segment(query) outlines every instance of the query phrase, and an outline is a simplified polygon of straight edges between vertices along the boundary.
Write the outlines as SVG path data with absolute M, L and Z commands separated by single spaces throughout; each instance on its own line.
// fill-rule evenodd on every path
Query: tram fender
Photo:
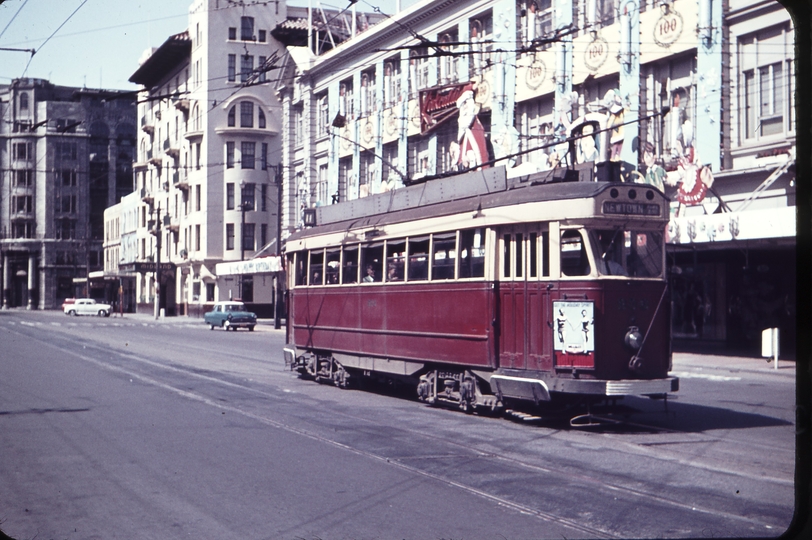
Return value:
M 544 381 L 537 379 L 519 377 L 497 374 L 493 374 L 490 378 L 491 387 L 495 387 L 497 396 L 529 400 L 537 402 L 544 401 L 550 401 L 550 395 L 548 387 Z

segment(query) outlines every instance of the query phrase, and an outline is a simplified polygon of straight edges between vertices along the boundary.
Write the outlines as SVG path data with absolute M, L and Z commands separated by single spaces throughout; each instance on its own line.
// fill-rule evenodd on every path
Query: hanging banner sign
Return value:
M 269 273 L 282 271 L 281 257 L 277 256 L 269 256 L 243 261 L 220 263 L 216 264 L 216 276 Z
M 473 84 L 469 83 L 464 83 L 432 88 L 420 91 L 419 98 L 421 134 L 426 134 L 432 131 L 442 124 L 451 119 L 458 113 L 457 102 L 464 92 L 469 90 L 473 91 Z

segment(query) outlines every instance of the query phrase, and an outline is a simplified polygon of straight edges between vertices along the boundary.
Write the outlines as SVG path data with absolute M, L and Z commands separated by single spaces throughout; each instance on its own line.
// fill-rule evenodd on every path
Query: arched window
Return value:
M 19 106 L 21 111 L 26 110 L 28 110 L 29 106 L 29 97 L 27 93 L 21 93 L 19 97 Z
M 236 124 L 236 106 L 233 106 L 229 111 L 228 115 L 227 124 L 228 127 L 234 127 Z
M 241 119 L 240 126 L 245 127 L 252 128 L 254 124 L 253 119 L 254 104 L 249 101 L 240 101 L 241 109 Z
M 258 127 L 263 129 L 266 128 L 266 118 L 264 113 L 262 109 L 258 107 Z

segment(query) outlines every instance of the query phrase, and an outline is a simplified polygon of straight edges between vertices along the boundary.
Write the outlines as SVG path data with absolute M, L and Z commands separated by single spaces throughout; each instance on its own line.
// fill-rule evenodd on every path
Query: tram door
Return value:
M 506 368 L 536 370 L 552 370 L 552 359 L 551 334 L 548 328 L 551 307 L 550 296 L 552 289 L 549 277 L 549 234 L 546 224 L 535 224 L 500 229 L 498 237 L 499 261 L 499 352 L 500 366 Z

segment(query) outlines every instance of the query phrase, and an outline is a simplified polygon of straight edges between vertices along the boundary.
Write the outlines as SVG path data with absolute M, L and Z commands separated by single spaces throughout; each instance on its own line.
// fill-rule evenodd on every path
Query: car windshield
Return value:
M 244 306 L 241 304 L 227 304 L 223 307 L 225 311 L 230 312 L 244 311 Z
M 637 277 L 661 277 L 663 270 L 663 233 L 656 231 L 644 231 L 619 229 L 598 229 L 590 231 L 590 239 L 594 248 L 594 252 L 599 272 L 603 275 Z

